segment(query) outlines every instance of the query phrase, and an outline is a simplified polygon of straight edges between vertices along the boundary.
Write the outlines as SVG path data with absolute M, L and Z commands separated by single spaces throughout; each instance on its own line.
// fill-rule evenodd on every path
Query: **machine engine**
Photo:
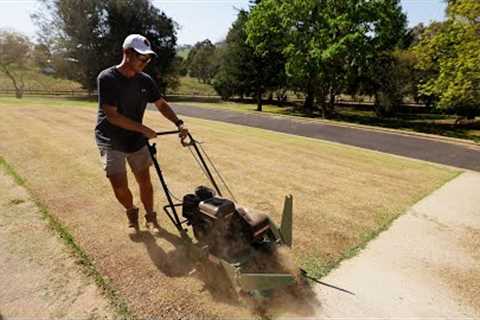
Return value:
M 275 241 L 275 237 L 271 231 L 270 219 L 264 214 L 252 212 L 238 206 L 232 201 L 228 199 L 216 196 L 213 190 L 204 186 L 200 186 L 195 189 L 195 193 L 185 195 L 183 199 L 182 212 L 183 217 L 187 219 L 187 224 L 192 226 L 195 237 L 200 243 L 209 246 L 209 251 L 219 257 L 226 259 L 243 255 L 253 248 L 261 246 Z

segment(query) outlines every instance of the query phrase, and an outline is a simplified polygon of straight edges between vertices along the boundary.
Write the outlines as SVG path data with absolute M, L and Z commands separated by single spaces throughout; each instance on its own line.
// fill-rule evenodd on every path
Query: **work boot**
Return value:
M 152 227 L 158 228 L 160 227 L 157 220 L 157 213 L 154 211 L 148 213 L 144 216 L 146 221 L 146 224 L 145 224 L 148 229 L 149 225 L 154 226 Z
M 134 228 L 135 230 L 139 230 L 139 220 L 138 222 L 139 214 L 139 209 L 134 207 L 135 208 L 128 209 L 126 212 L 128 220 L 128 227 L 130 228 Z

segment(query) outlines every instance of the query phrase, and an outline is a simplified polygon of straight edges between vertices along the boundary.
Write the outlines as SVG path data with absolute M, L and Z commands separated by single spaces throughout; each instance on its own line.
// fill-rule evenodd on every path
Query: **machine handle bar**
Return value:
M 190 133 L 188 133 L 187 136 L 186 136 L 181 139 L 181 144 L 185 147 L 194 145 L 194 141 Z M 157 136 L 174 134 L 178 134 L 182 131 L 178 130 L 174 130 L 176 131 L 170 131 L 156 132 Z M 190 141 L 186 142 L 187 137 L 191 140 Z
M 163 135 L 176 134 L 180 133 L 180 130 L 176 130 L 174 131 L 170 131 L 156 132 L 156 133 L 158 136 Z
M 190 133 L 187 133 L 187 135 L 181 139 L 181 143 L 184 147 L 188 147 L 192 146 L 194 149 L 205 171 L 208 178 L 216 190 L 218 195 L 222 197 L 222 193 L 219 188 L 213 176 L 198 147 L 195 141 Z M 157 136 L 173 134 L 179 134 L 182 130 L 176 130 L 174 131 L 169 131 L 157 132 Z M 152 152 L 156 153 L 155 146 L 156 145 L 152 145 Z M 186 141 L 188 137 L 189 141 Z M 171 206 L 174 203 L 170 203 Z M 161 172 L 158 174 L 161 175 Z M 156 161 L 156 159 L 153 160 Z M 168 189 L 165 190 L 168 191 Z

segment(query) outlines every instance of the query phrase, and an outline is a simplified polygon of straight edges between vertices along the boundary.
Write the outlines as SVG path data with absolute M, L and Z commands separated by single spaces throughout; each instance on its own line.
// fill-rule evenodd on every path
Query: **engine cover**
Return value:
M 247 230 L 251 239 L 256 239 L 262 237 L 264 233 L 270 229 L 270 221 L 267 215 L 260 213 L 248 210 L 238 206 L 237 211 L 239 215 L 242 219 L 248 226 Z
M 217 197 L 213 197 L 211 198 L 200 202 L 198 206 L 201 213 L 205 214 L 215 219 L 223 219 L 228 217 L 235 212 L 235 204 L 231 200 L 223 198 Z

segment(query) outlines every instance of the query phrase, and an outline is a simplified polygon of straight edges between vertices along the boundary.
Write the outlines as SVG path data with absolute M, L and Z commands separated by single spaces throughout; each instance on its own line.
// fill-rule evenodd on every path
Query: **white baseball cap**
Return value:
M 150 41 L 146 38 L 143 36 L 139 34 L 132 34 L 128 36 L 124 39 L 123 45 L 123 49 L 127 49 L 131 48 L 133 49 L 140 54 L 145 55 L 152 55 L 157 56 L 157 55 L 151 48 Z

